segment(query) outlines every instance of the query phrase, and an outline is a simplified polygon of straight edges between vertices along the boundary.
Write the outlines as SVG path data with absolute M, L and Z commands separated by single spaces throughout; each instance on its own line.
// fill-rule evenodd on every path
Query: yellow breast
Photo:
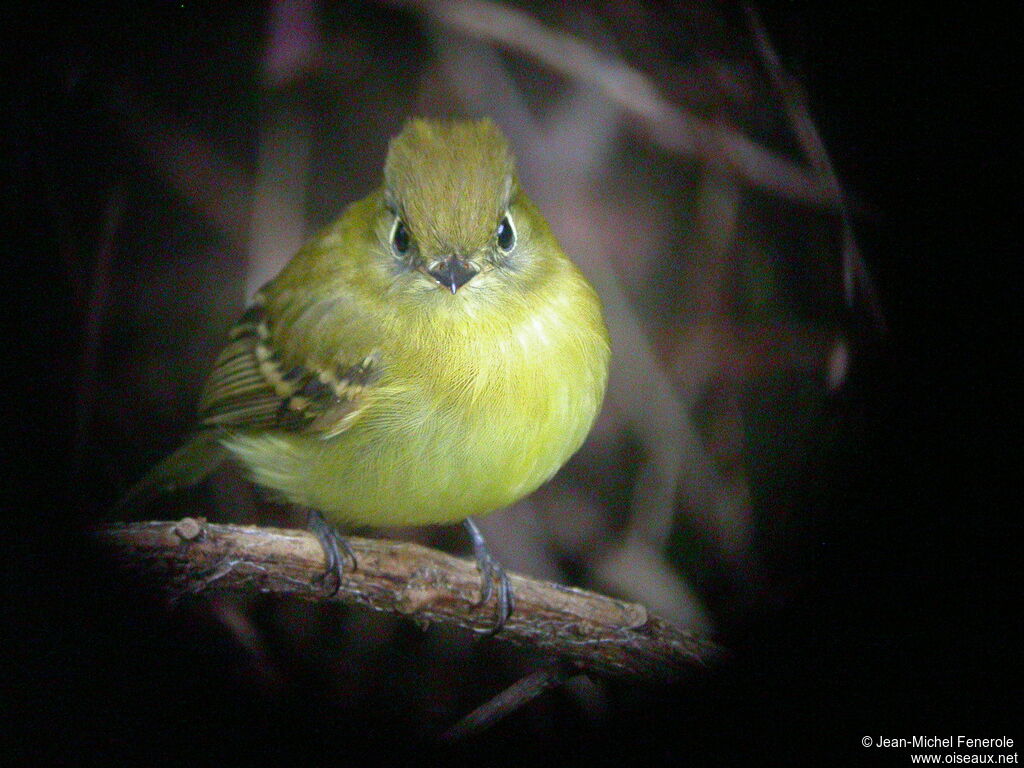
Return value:
M 490 512 L 517 501 L 550 478 L 581 445 L 600 409 L 607 377 L 609 347 L 596 296 L 585 282 L 566 291 L 553 291 L 547 302 L 531 302 L 530 312 L 521 316 L 476 317 L 473 325 L 439 322 L 395 343 L 408 345 L 391 356 L 404 363 L 388 367 L 350 430 L 328 440 L 280 433 L 233 437 L 225 443 L 251 471 L 255 480 L 296 503 L 319 509 L 338 522 L 380 525 L 447 523 Z

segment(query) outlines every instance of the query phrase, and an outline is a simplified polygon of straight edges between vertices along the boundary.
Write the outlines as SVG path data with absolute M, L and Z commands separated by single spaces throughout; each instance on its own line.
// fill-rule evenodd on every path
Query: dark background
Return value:
M 858 416 L 858 449 L 831 456 L 821 468 L 828 489 L 812 501 L 830 512 L 815 525 L 814 575 L 784 601 L 726 638 L 735 659 L 678 688 L 638 691 L 613 686 L 611 715 L 594 724 L 552 694 L 450 756 L 458 763 L 606 763 L 619 756 L 643 764 L 789 764 L 800 756 L 842 764 L 907 763 L 909 750 L 866 752 L 860 737 L 929 735 L 1024 736 L 1020 731 L 1019 502 L 1009 483 L 1021 462 L 1002 436 L 1016 431 L 1017 411 L 1008 398 L 1016 360 L 1013 262 L 1002 242 L 1019 207 L 994 190 L 995 177 L 1019 158 L 1019 137 L 1006 137 L 1020 92 L 1008 86 L 1014 68 L 991 32 L 1021 22 L 983 10 L 951 16 L 859 4 L 790 3 L 767 6 L 763 16 L 788 64 L 802 82 L 843 183 L 882 214 L 857 230 L 892 332 L 882 341 L 854 317 L 853 336 L 864 340 L 841 398 Z M 183 756 L 219 762 L 266 758 L 388 762 L 409 750 L 426 762 L 434 748 L 407 735 L 401 711 L 340 710 L 314 679 L 269 699 L 253 696 L 232 673 L 234 647 L 200 612 L 167 613 L 148 587 L 126 580 L 81 536 L 81 512 L 71 506 L 83 489 L 65 484 L 73 434 L 73 381 L 84 335 L 77 273 L 62 252 L 54 211 L 64 211 L 74 232 L 96 232 L 105 194 L 128 160 L 102 92 L 103 77 L 131 62 L 142 71 L 169 66 L 190 42 L 246 25 L 257 39 L 263 18 L 200 8 L 184 18 L 169 5 L 144 13 L 128 7 L 10 18 L 12 74 L 5 98 L 4 202 L 12 227 L 3 325 L 18 373 L 5 388 L 10 442 L 5 458 L 8 495 L 3 661 L 5 753 L 20 760 Z M 223 56 L 245 72 L 258 50 Z M 68 91 L 68 72 L 77 66 L 83 83 Z

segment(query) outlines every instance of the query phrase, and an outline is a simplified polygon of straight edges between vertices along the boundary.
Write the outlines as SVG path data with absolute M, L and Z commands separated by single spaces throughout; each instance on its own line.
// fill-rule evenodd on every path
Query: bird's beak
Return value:
M 439 284 L 449 289 L 453 295 L 461 287 L 478 273 L 480 269 L 458 256 L 452 255 L 433 264 L 427 271 Z

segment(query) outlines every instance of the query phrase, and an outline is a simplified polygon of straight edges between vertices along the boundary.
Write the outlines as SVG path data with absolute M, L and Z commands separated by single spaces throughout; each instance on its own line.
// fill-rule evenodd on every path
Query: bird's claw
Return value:
M 324 518 L 317 510 L 308 510 L 307 523 L 310 530 L 316 537 L 323 548 L 326 562 L 325 571 L 313 581 L 319 585 L 326 585 L 333 574 L 334 578 L 333 588 L 327 586 L 330 596 L 335 596 L 341 587 L 344 571 L 344 560 L 342 553 L 352 562 L 352 571 L 356 570 L 357 562 L 353 551 L 345 538 L 331 525 Z
M 481 597 L 474 607 L 482 606 L 489 601 L 494 591 L 494 581 L 498 582 L 495 621 L 491 628 L 481 631 L 482 635 L 489 637 L 494 635 L 502 629 L 515 608 L 514 595 L 509 577 L 506 571 L 490 553 L 486 546 L 481 533 L 471 518 L 466 518 L 464 525 L 471 538 L 478 570 L 481 575 Z
M 515 599 L 508 574 L 505 569 L 488 553 L 477 560 L 477 567 L 481 574 L 481 596 L 475 607 L 481 606 L 489 601 L 494 591 L 494 582 L 498 582 L 498 591 L 494 625 L 488 630 L 481 632 L 484 636 L 492 636 L 498 633 L 503 627 L 515 608 Z

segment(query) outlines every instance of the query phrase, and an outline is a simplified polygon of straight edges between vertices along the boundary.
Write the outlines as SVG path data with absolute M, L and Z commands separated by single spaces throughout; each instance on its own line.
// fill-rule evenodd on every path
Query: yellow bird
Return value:
M 489 553 L 472 518 L 512 504 L 549 479 L 581 445 L 601 408 L 611 352 L 598 295 L 559 246 L 540 212 L 521 189 L 507 141 L 492 121 L 453 122 L 413 119 L 389 145 L 382 187 L 347 208 L 340 219 L 312 238 L 259 294 L 231 331 L 202 394 L 197 427 L 186 444 L 150 471 L 121 503 L 198 482 L 227 458 L 240 464 L 255 482 L 278 498 L 309 509 L 311 525 L 325 547 L 330 571 L 342 577 L 344 541 L 326 524 L 411 525 L 465 522 L 482 576 L 482 603 L 498 584 L 497 632 L 515 605 L 506 573 Z

